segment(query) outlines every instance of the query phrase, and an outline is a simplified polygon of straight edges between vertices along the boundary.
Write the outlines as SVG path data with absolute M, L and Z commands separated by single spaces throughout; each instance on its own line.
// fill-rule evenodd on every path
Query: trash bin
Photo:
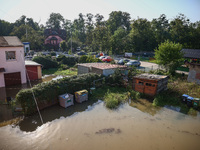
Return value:
M 81 103 L 84 101 L 87 101 L 88 99 L 88 91 L 86 90 L 83 90 L 75 92 L 75 98 L 76 102 Z
M 182 97 L 182 102 L 187 103 L 187 99 L 189 96 L 185 94 L 183 94 Z
M 194 98 L 193 101 L 193 107 L 197 109 L 200 105 L 200 98 Z
M 187 106 L 190 107 L 192 106 L 193 100 L 194 98 L 190 96 L 188 96 L 187 99 Z
M 91 87 L 93 88 L 90 88 L 90 94 L 92 94 L 95 89 L 95 87 Z
M 60 106 L 64 107 L 65 108 L 69 106 L 74 105 L 74 96 L 71 94 L 66 94 L 68 93 L 61 95 L 59 96 L 59 100 Z

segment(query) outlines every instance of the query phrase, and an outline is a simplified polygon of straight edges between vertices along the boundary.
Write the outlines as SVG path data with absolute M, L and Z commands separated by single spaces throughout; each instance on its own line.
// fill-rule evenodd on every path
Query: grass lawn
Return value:
M 52 69 L 42 70 L 42 75 L 52 75 L 50 74 L 59 75 L 68 76 L 77 75 L 77 68 L 70 68 L 66 70 L 62 70 L 59 68 L 50 68 Z

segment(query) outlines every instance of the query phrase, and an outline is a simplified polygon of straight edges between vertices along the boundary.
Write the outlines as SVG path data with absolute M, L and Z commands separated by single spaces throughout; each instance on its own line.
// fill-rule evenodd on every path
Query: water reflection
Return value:
M 50 150 L 61 149 L 102 150 L 109 150 L 113 149 L 117 150 L 126 149 L 124 150 L 141 149 L 146 149 L 151 150 L 160 149 L 165 150 L 174 149 L 189 150 L 187 149 L 197 150 L 199 149 L 200 131 L 200 117 L 196 118 L 196 119 L 186 115 L 184 120 L 176 120 L 180 113 L 166 108 L 161 108 L 154 116 L 130 106 L 127 104 L 120 106 L 118 110 L 109 111 L 105 108 L 104 103 L 99 103 L 94 105 L 87 111 L 82 111 L 82 104 L 88 105 L 87 102 L 79 105 L 75 105 L 69 108 L 73 109 L 73 107 L 81 107 L 81 112 L 66 118 L 64 117 L 46 123 L 32 132 L 27 132 L 21 131 L 18 127 L 14 128 L 10 126 L 0 128 L 0 149 L 11 149 L 20 150 L 31 149 L 35 150 L 40 149 L 46 149 Z M 37 124 L 37 120 L 31 120 L 32 124 Z M 57 108 L 55 112 L 51 112 L 52 114 L 57 112 Z M 61 107 L 64 110 L 69 111 Z
M 41 113 L 44 123 L 57 119 L 59 119 L 61 117 L 66 117 L 70 116 L 75 113 L 85 111 L 88 107 L 88 106 L 92 105 L 97 101 L 89 100 L 80 104 L 75 102 L 75 105 L 65 108 L 64 108 L 59 105 L 55 105 L 45 109 L 41 111 Z M 20 122 L 19 126 L 21 130 L 26 131 L 33 131 L 39 126 L 41 126 L 41 121 L 38 114 L 34 114 L 34 115 L 27 117 L 22 121 Z
M 161 107 L 154 107 L 152 104 L 152 103 L 145 99 L 138 99 L 140 100 L 135 100 L 131 101 L 131 103 L 129 105 L 138 109 L 143 112 L 148 113 L 153 116 L 159 111 L 161 110 Z

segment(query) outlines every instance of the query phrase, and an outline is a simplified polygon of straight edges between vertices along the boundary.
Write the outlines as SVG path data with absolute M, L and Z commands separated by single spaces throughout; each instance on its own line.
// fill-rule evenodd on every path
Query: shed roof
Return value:
M 183 49 L 180 51 L 184 53 L 184 56 L 182 57 L 189 58 L 200 58 L 200 49 Z
M 0 47 L 23 47 L 24 46 L 17 36 L 0 36 Z
M 102 63 L 81 63 L 83 64 L 78 64 L 79 66 L 90 67 L 91 67 L 99 69 L 114 69 L 118 68 L 125 69 L 128 67 L 126 66 L 118 65 L 114 64 Z
M 40 66 L 42 65 L 38 63 L 30 60 L 26 60 L 25 63 L 26 66 Z
M 143 74 L 141 74 L 134 77 L 135 78 L 143 79 L 154 80 L 158 81 L 169 77 L 167 76 L 162 75 L 158 75 L 145 73 Z

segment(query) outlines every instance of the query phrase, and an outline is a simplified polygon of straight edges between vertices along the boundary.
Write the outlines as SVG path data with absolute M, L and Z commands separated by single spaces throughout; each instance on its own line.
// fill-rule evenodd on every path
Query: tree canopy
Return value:
M 155 18 L 150 21 L 144 18 L 139 18 L 131 20 L 130 14 L 127 12 L 117 11 L 113 11 L 109 14 L 109 18 L 105 20 L 104 16 L 100 14 L 93 14 L 89 13 L 85 14 L 80 13 L 77 18 L 73 20 L 69 20 L 65 18 L 59 13 L 51 13 L 49 17 L 46 22 L 46 25 L 43 25 L 36 22 L 31 18 L 29 18 L 24 15 L 22 16 L 13 23 L 10 23 L 4 20 L 0 20 L 0 35 L 3 36 L 14 35 L 19 37 L 23 41 L 27 41 L 31 42 L 31 49 L 41 50 L 45 48 L 43 45 L 44 41 L 44 30 L 48 28 L 55 29 L 66 29 L 66 39 L 65 39 L 67 46 L 68 51 L 71 47 L 71 40 L 72 38 L 73 50 L 75 50 L 78 46 L 87 51 L 97 51 L 95 52 L 103 51 L 107 53 L 120 54 L 127 52 L 154 51 L 159 45 L 167 40 L 182 44 L 183 48 L 200 49 L 200 27 L 200 21 L 194 22 L 193 23 L 183 14 L 179 14 L 174 18 L 169 20 L 165 14 L 161 14 L 158 18 Z M 26 29 L 28 35 L 26 38 Z
M 166 69 L 168 71 L 172 74 L 175 73 L 176 68 L 180 65 L 182 64 L 183 54 L 181 53 L 182 45 L 178 43 L 171 42 L 168 40 L 163 43 L 161 43 L 158 47 L 158 49 L 155 49 L 155 57 L 157 61 L 160 65 L 163 65 Z

